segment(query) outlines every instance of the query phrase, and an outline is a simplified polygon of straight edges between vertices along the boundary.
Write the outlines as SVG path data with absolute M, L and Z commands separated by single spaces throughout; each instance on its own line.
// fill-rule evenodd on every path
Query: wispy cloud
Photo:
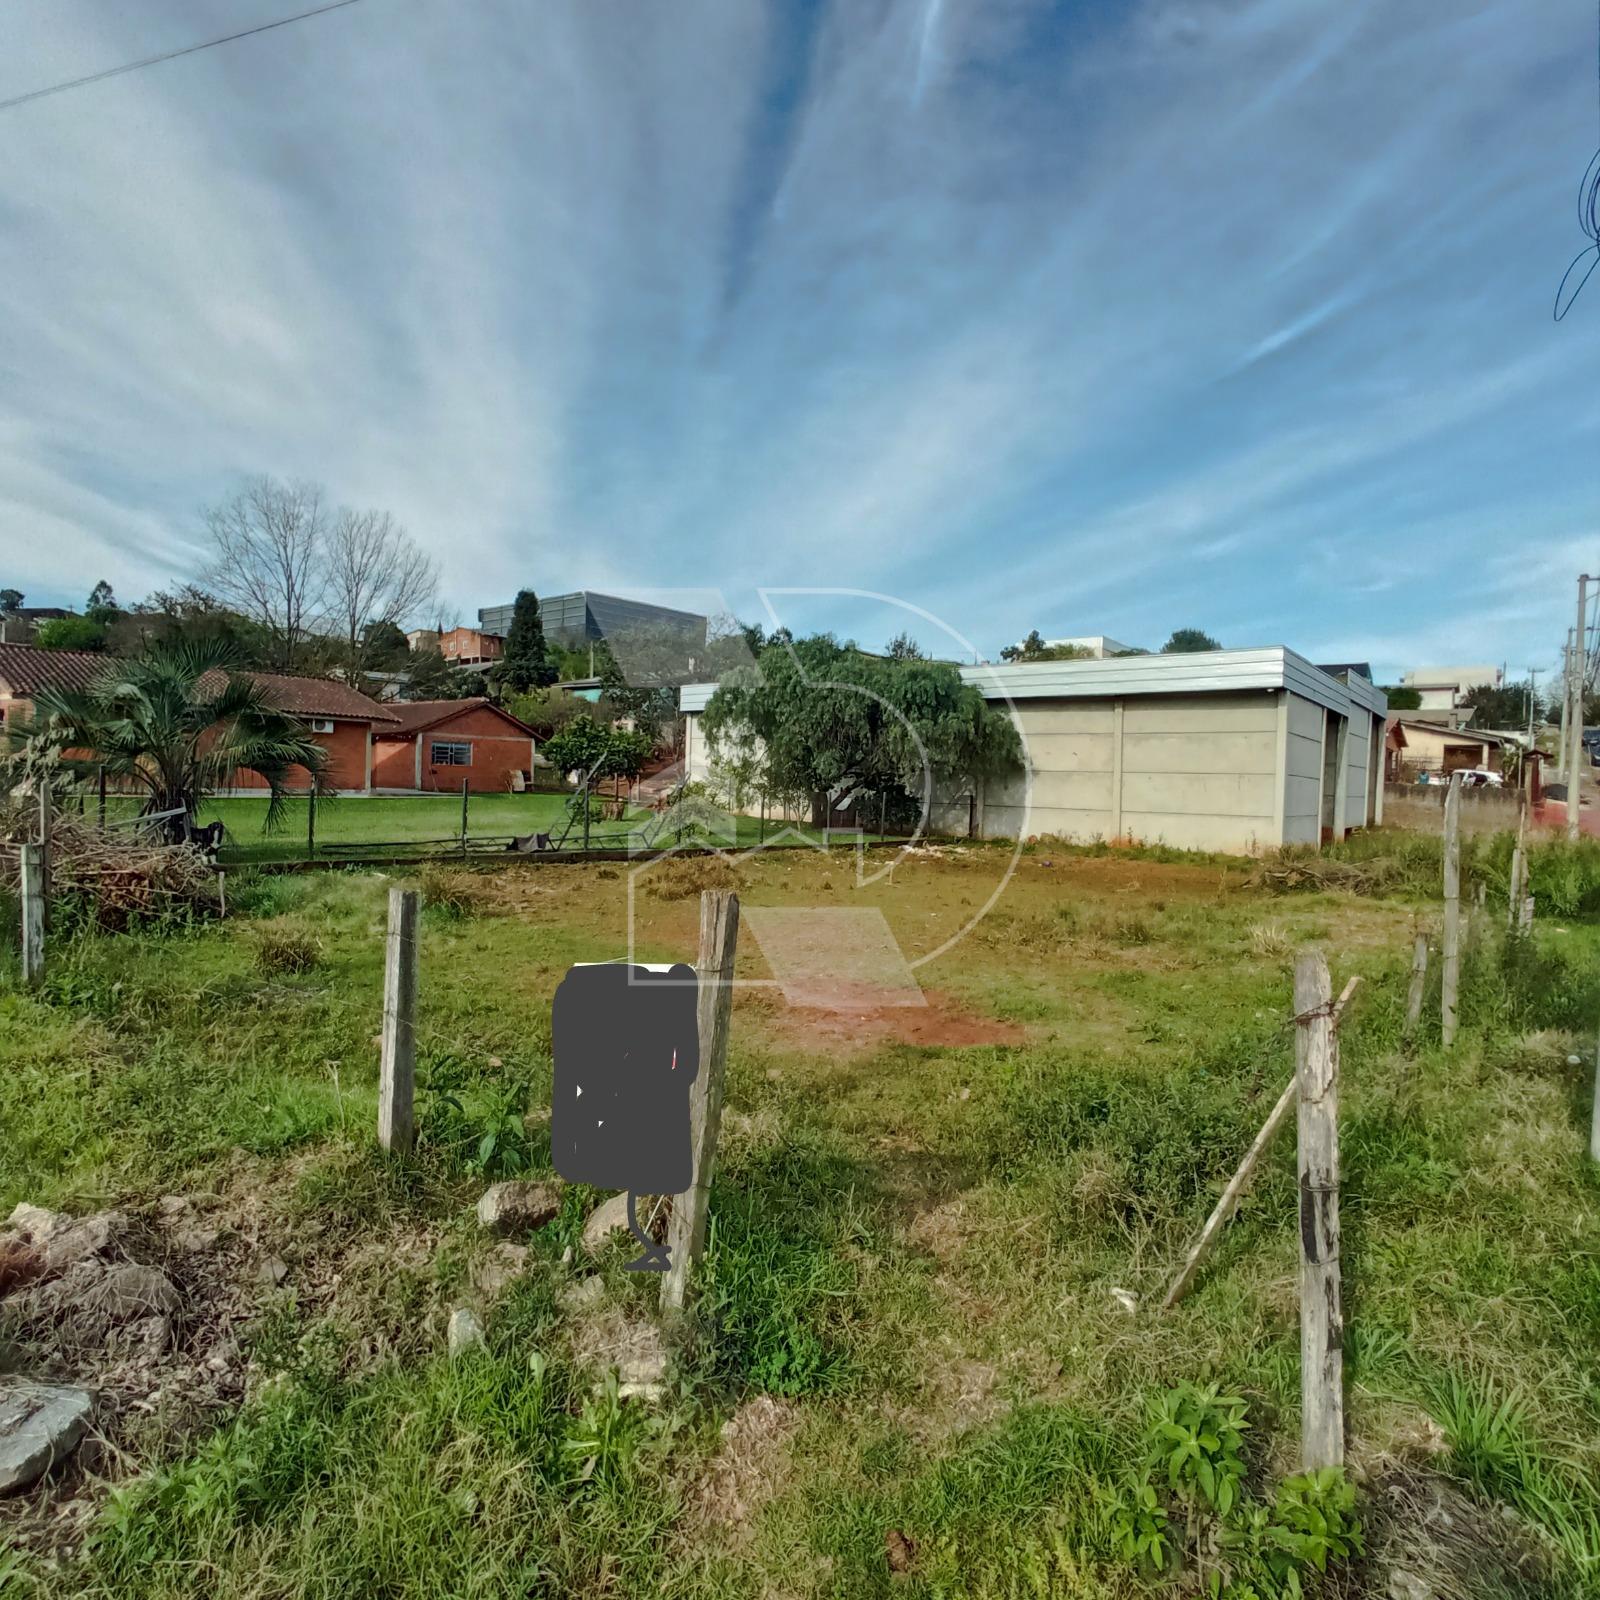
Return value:
M 1093 9 L 1028 0 L 816 0 L 690 8 L 373 0 L 333 16 L 5 114 L 0 126 L 0 580 L 72 600 L 103 572 L 130 593 L 193 567 L 197 507 L 248 470 L 321 477 L 338 496 L 388 505 L 440 553 L 464 611 L 518 586 L 713 584 L 747 600 L 760 585 L 839 583 L 906 594 L 993 648 L 1033 627 L 1159 641 L 1174 624 L 1198 622 L 1236 643 L 1272 638 L 1342 657 L 1382 644 L 1386 671 L 1458 626 L 1502 656 L 1550 656 L 1565 627 L 1567 562 L 1600 566 L 1600 429 L 1585 308 L 1555 329 L 1547 308 L 1569 245 L 1571 185 L 1593 140 L 1593 72 L 1578 19 L 1559 0 L 1488 0 L 1466 12 L 1325 0 L 1132 0 Z M 195 38 L 194 8 L 173 0 L 110 11 L 82 0 L 10 0 L 0 96 Z

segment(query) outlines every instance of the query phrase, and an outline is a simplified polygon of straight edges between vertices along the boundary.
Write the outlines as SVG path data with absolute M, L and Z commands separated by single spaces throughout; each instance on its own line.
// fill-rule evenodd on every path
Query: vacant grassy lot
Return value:
M 1600 1551 L 1600 1178 L 1584 1156 L 1600 992 L 1600 934 L 1592 920 L 1548 921 L 1509 955 L 1486 917 L 1468 960 L 1458 1049 L 1401 1046 L 1405 975 L 1419 903 L 1330 892 L 1272 897 L 1246 887 L 1247 866 L 1041 849 L 1026 854 L 995 909 L 919 973 L 931 1004 L 851 1015 L 791 1007 L 772 989 L 736 997 L 723 1157 L 695 1323 L 663 1403 L 620 1402 L 602 1384 L 607 1359 L 649 1322 L 656 1284 L 623 1274 L 624 1249 L 569 1260 L 594 1194 L 570 1189 L 559 1221 L 527 1237 L 526 1270 L 494 1292 L 471 1208 L 488 1175 L 548 1171 L 549 998 L 567 965 L 623 953 L 629 900 L 625 869 L 592 865 L 430 873 L 423 932 L 421 1145 L 414 1162 L 390 1164 L 373 1147 L 384 896 L 399 874 L 353 872 L 242 883 L 226 925 L 69 943 L 37 998 L 0 987 L 0 1209 L 22 1199 L 77 1211 L 116 1205 L 145 1224 L 189 1299 L 179 1352 L 203 1365 L 213 1351 L 243 1391 L 208 1407 L 185 1385 L 129 1377 L 93 1469 L 0 1507 L 0 1594 L 154 1596 L 1022 1597 L 1204 1592 L 1221 1550 L 1167 1577 L 1118 1548 L 1152 1403 L 1175 1384 L 1216 1382 L 1249 1403 L 1244 1495 L 1265 1508 L 1296 1463 L 1298 1374 L 1293 1136 L 1281 1142 L 1191 1297 L 1166 1317 L 1153 1304 L 1292 1068 L 1289 968 L 1308 941 L 1365 982 L 1344 1029 L 1343 1142 L 1348 1414 L 1366 1557 L 1330 1566 L 1326 1593 L 1387 1595 L 1397 1566 L 1438 1596 L 1595 1593 Z M 937 949 L 990 898 L 1005 859 L 993 849 L 951 849 L 915 857 L 864 891 L 846 855 L 773 854 L 739 870 L 747 906 L 877 906 L 910 958 Z M 726 867 L 683 860 L 656 868 L 635 896 L 641 957 L 693 959 L 698 889 L 730 878 Z M 489 1349 L 452 1364 L 442 1348 L 450 1307 L 482 1309 Z M 14 1362 L 35 1371 L 59 1355 L 15 1330 Z M 174 1240 L 173 1215 L 218 1233 L 198 1250 Z M 740 975 L 767 971 L 747 933 Z

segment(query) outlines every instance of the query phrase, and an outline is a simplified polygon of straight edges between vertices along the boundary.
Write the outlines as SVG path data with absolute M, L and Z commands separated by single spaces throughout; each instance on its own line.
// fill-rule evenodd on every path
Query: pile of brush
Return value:
M 220 890 L 214 866 L 200 850 L 189 844 L 171 844 L 138 829 L 122 827 L 101 831 L 88 819 L 58 812 L 51 821 L 48 861 L 49 892 L 52 902 L 76 901 L 86 915 L 101 926 L 116 931 L 137 922 L 176 916 L 216 914 L 220 907 Z M 0 887 L 16 892 L 20 871 L 20 844 L 38 841 L 39 807 L 37 797 L 26 792 L 0 797 Z

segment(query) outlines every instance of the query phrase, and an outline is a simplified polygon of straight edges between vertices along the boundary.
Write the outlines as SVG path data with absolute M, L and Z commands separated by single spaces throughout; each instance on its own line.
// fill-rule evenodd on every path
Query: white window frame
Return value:
M 445 740 L 430 738 L 429 762 L 430 766 L 451 766 L 468 767 L 472 765 L 472 744 L 470 740 Z M 440 751 L 450 752 L 441 759 Z

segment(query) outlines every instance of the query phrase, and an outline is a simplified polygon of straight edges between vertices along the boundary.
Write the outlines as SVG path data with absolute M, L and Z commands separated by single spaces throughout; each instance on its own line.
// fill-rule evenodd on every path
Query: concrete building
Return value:
M 1350 667 L 1327 671 L 1284 647 L 966 667 L 960 673 L 994 705 L 1009 705 L 1026 747 L 1026 768 L 972 796 L 944 794 L 934 820 L 937 830 L 993 837 L 1053 835 L 1084 843 L 1101 838 L 1243 854 L 1287 844 L 1315 844 L 1380 821 L 1386 697 Z M 716 685 L 697 683 L 681 690 L 687 767 L 692 777 L 710 777 L 713 762 L 698 720 Z
M 1400 680 L 1403 687 L 1417 690 L 1421 702 L 1416 711 L 1426 720 L 1445 721 L 1455 725 L 1470 718 L 1460 716 L 1466 696 L 1474 689 L 1485 687 L 1500 688 L 1503 683 L 1502 669 L 1492 665 L 1424 667 L 1405 672 Z
M 588 591 L 539 597 L 540 616 L 546 640 L 570 648 L 646 629 L 681 633 L 690 648 L 704 649 L 708 619 L 702 615 L 617 596 Z M 482 633 L 504 636 L 510 631 L 514 605 L 508 604 L 479 609 L 478 623 Z

